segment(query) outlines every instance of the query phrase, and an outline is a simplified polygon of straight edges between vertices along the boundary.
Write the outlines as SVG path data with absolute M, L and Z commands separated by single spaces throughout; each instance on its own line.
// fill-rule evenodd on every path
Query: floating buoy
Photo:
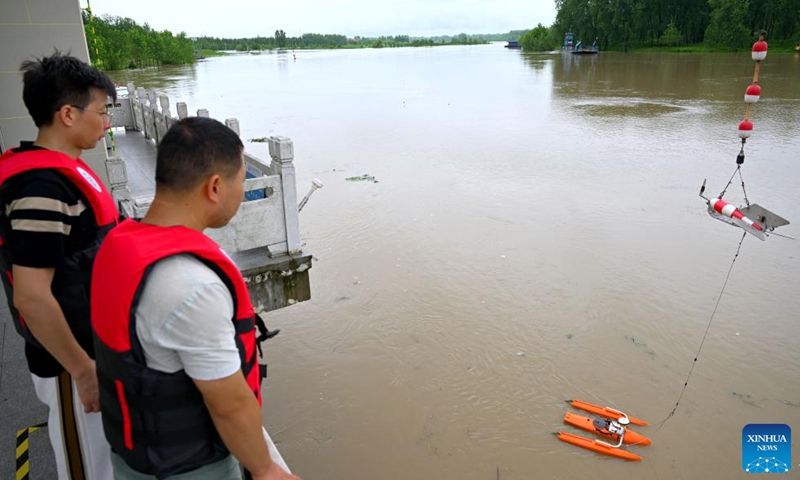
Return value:
M 761 87 L 757 84 L 753 84 L 748 86 L 743 100 L 747 103 L 755 103 L 759 101 L 761 93 Z
M 752 49 L 752 58 L 754 61 L 759 62 L 765 59 L 767 55 L 767 51 L 768 47 L 767 42 L 762 40 L 758 40 L 760 41 L 755 42 Z
M 735 222 L 737 220 L 742 222 L 747 226 L 759 232 L 763 232 L 763 228 L 757 223 L 747 217 L 737 208 L 733 205 L 720 199 L 713 199 L 709 202 L 709 206 L 716 212 L 734 220 Z M 760 239 L 764 240 L 763 234 L 760 236 L 756 234 Z M 744 227 L 737 222 L 737 225 Z M 750 234 L 750 231 L 746 229 Z
M 748 120 L 743 120 L 739 125 L 738 130 L 740 139 L 747 139 L 751 136 L 753 128 L 753 123 Z

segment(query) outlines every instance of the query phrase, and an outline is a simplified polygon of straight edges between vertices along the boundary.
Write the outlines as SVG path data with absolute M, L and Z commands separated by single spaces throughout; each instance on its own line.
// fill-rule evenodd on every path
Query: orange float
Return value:
M 602 440 L 587 438 L 561 431 L 555 433 L 559 440 L 602 454 L 630 461 L 641 461 L 642 457 L 621 448 L 624 445 L 633 445 L 644 446 L 652 444 L 651 440 L 643 435 L 628 428 L 631 423 L 642 426 L 647 426 L 648 422 L 634 417 L 630 417 L 621 411 L 610 407 L 603 407 L 579 400 L 569 400 L 568 403 L 575 408 L 590 412 L 604 418 L 598 419 L 567 412 L 563 420 L 565 424 L 570 425 L 603 437 L 617 443 L 613 444 Z

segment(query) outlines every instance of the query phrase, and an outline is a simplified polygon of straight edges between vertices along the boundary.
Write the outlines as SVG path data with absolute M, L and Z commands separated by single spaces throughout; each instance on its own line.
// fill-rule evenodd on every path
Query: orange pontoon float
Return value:
M 599 453 L 631 461 L 641 461 L 642 457 L 619 448 L 623 445 L 650 445 L 652 441 L 643 435 L 630 429 L 628 425 L 632 423 L 641 426 L 647 426 L 648 422 L 634 417 L 630 417 L 619 410 L 608 407 L 602 407 L 578 400 L 567 401 L 574 407 L 606 418 L 604 419 L 597 419 L 567 412 L 564 418 L 564 423 L 595 434 L 616 442 L 616 445 L 600 440 L 591 439 L 560 431 L 556 433 L 559 440 Z

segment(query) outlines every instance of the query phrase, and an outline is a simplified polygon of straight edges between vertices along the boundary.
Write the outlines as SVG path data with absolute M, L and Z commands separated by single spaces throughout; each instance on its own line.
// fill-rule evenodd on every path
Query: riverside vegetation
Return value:
M 167 30 L 159 31 L 153 29 L 146 23 L 140 26 L 133 19 L 106 15 L 94 16 L 88 8 L 82 15 L 92 64 L 106 70 L 117 70 L 162 65 L 174 65 L 191 63 L 198 59 L 213 56 L 224 55 L 226 51 L 237 51 L 241 52 L 280 49 L 332 49 L 355 48 L 384 48 L 484 44 L 490 41 L 518 39 L 525 31 L 512 31 L 505 34 L 471 35 L 463 33 L 453 36 L 441 36 L 421 38 L 404 35 L 348 38 L 344 35 L 307 33 L 297 37 L 288 37 L 283 30 L 278 30 L 270 37 L 235 38 L 231 39 L 211 37 L 190 38 L 183 32 L 176 35 Z
M 663 0 L 621 0 L 612 2 L 593 0 L 555 0 L 557 13 L 555 21 L 549 28 L 540 24 L 523 35 L 520 41 L 526 51 L 548 51 L 560 48 L 564 34 L 569 31 L 589 45 L 596 39 L 601 50 L 734 51 L 748 49 L 761 29 L 766 30 L 771 51 L 792 51 L 796 42 L 800 40 L 800 0 L 685 0 L 678 2 L 667 2 Z

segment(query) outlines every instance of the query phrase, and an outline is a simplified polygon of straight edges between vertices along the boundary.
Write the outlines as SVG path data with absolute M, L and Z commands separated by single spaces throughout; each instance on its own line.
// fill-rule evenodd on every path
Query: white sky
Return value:
M 279 2 L 265 0 L 90 0 L 93 14 L 128 17 L 140 24 L 148 23 L 155 30 L 169 30 L 176 34 L 182 31 L 191 37 L 202 35 L 229 38 L 236 38 L 274 35 L 275 30 L 282 29 L 290 36 L 298 36 L 304 33 L 342 34 L 350 37 L 406 34 L 414 36 L 455 35 L 461 33 L 499 33 L 535 27 L 539 22 L 548 27 L 553 23 L 555 16 L 555 0 L 283 0 Z M 82 7 L 86 7 L 87 0 L 79 0 Z

